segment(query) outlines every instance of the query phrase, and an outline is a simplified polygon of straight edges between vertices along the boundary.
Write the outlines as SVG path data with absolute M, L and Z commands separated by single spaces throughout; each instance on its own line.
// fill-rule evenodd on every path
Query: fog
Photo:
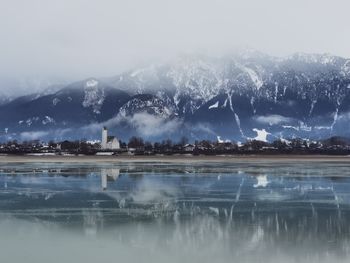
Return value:
M 233 51 L 238 48 L 253 48 L 273 55 L 284 56 L 295 52 L 330 53 L 350 58 L 350 36 L 348 26 L 350 2 L 346 0 L 297 0 L 291 1 L 269 0 L 219 0 L 215 1 L 203 0 L 179 0 L 175 1 L 163 0 L 135 1 L 108 0 L 96 1 L 73 0 L 51 1 L 39 0 L 27 1 L 13 0 L 1 2 L 0 31 L 0 91 L 8 91 L 10 86 L 20 80 L 34 79 L 40 89 L 50 83 L 78 80 L 89 77 L 111 76 L 141 64 L 163 61 L 179 54 L 197 52 L 218 55 Z M 22 92 L 27 85 L 22 85 Z

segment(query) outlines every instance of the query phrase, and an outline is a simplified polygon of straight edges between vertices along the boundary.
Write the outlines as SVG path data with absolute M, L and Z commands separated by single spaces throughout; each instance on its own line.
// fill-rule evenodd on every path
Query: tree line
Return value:
M 120 150 L 103 150 L 120 154 L 125 153 L 139 155 L 166 154 L 190 154 L 197 155 L 201 154 L 208 155 L 231 154 L 326 154 L 332 154 L 345 155 L 350 154 L 350 139 L 336 136 L 323 140 L 311 141 L 298 138 L 287 140 L 283 140 L 279 139 L 272 142 L 266 142 L 255 140 L 248 140 L 244 143 L 230 142 L 222 142 L 206 140 L 198 140 L 190 143 L 187 137 L 183 137 L 177 141 L 169 139 L 153 142 L 145 140 L 140 137 L 133 136 L 126 142 L 120 141 Z M 71 141 L 67 140 L 59 142 L 51 141 L 44 143 L 38 140 L 26 141 L 20 142 L 15 140 L 6 142 L 0 144 L 0 153 L 11 153 L 15 154 L 36 153 L 53 153 L 58 154 L 62 153 L 81 154 L 95 154 L 102 151 L 99 142 L 90 142 L 84 139 Z

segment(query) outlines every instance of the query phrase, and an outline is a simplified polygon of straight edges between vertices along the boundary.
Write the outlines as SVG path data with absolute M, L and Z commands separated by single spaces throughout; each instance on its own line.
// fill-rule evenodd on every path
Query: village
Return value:
M 190 154 L 193 155 L 213 155 L 248 154 L 316 154 L 339 155 L 350 155 L 350 139 L 341 137 L 332 137 L 324 140 L 316 141 L 305 140 L 297 138 L 289 140 L 276 140 L 272 142 L 261 141 L 253 139 L 242 143 L 218 140 L 214 141 L 205 140 L 195 141 L 191 143 L 185 136 L 178 141 L 169 139 L 156 142 L 145 141 L 140 137 L 131 137 L 127 143 L 117 139 L 117 137 L 108 135 L 108 130 L 105 126 L 102 130 L 101 141 L 95 141 L 81 140 L 54 142 L 55 141 L 44 142 L 37 140 L 17 142 L 16 140 L 0 143 L 0 154 L 35 155 L 158 155 Z

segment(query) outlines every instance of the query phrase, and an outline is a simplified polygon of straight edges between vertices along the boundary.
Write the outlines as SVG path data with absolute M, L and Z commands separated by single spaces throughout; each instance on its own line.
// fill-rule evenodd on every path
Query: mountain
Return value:
M 114 116 L 118 109 L 128 101 L 130 97 L 127 93 L 118 90 L 105 84 L 101 83 L 94 79 L 74 83 L 56 92 L 46 95 L 34 94 L 17 98 L 9 103 L 4 105 L 0 106 L 0 114 L 1 126 L 6 128 L 7 133 L 14 133 L 40 131 L 56 131 L 60 132 L 66 129 L 76 130 L 85 125 L 102 122 L 106 121 Z
M 19 98 L 8 103 L 0 105 L 0 124 L 12 136 L 31 135 L 39 131 L 41 136 L 96 137 L 103 125 L 110 127 L 114 133 L 125 139 L 133 135 L 140 135 L 151 139 L 186 136 L 193 139 L 215 138 L 219 136 L 226 139 L 243 140 L 249 138 L 270 139 L 299 137 L 313 139 L 323 138 L 336 135 L 341 136 L 349 136 L 350 100 L 350 60 L 326 54 L 299 54 L 283 58 L 274 57 L 253 51 L 222 57 L 192 56 L 184 56 L 165 64 L 150 66 L 129 71 L 114 77 L 100 80 L 93 78 L 72 84 L 51 94 L 41 95 L 36 94 Z

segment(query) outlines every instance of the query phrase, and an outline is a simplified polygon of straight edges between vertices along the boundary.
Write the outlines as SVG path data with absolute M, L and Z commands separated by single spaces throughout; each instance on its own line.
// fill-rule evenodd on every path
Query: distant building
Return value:
M 191 144 L 187 144 L 183 146 L 183 148 L 184 152 L 193 152 L 195 148 L 195 145 Z
M 106 127 L 104 127 L 102 131 L 102 138 L 101 145 L 101 149 L 106 150 L 116 150 L 120 149 L 120 144 L 118 139 L 114 136 L 108 136 L 108 131 Z

